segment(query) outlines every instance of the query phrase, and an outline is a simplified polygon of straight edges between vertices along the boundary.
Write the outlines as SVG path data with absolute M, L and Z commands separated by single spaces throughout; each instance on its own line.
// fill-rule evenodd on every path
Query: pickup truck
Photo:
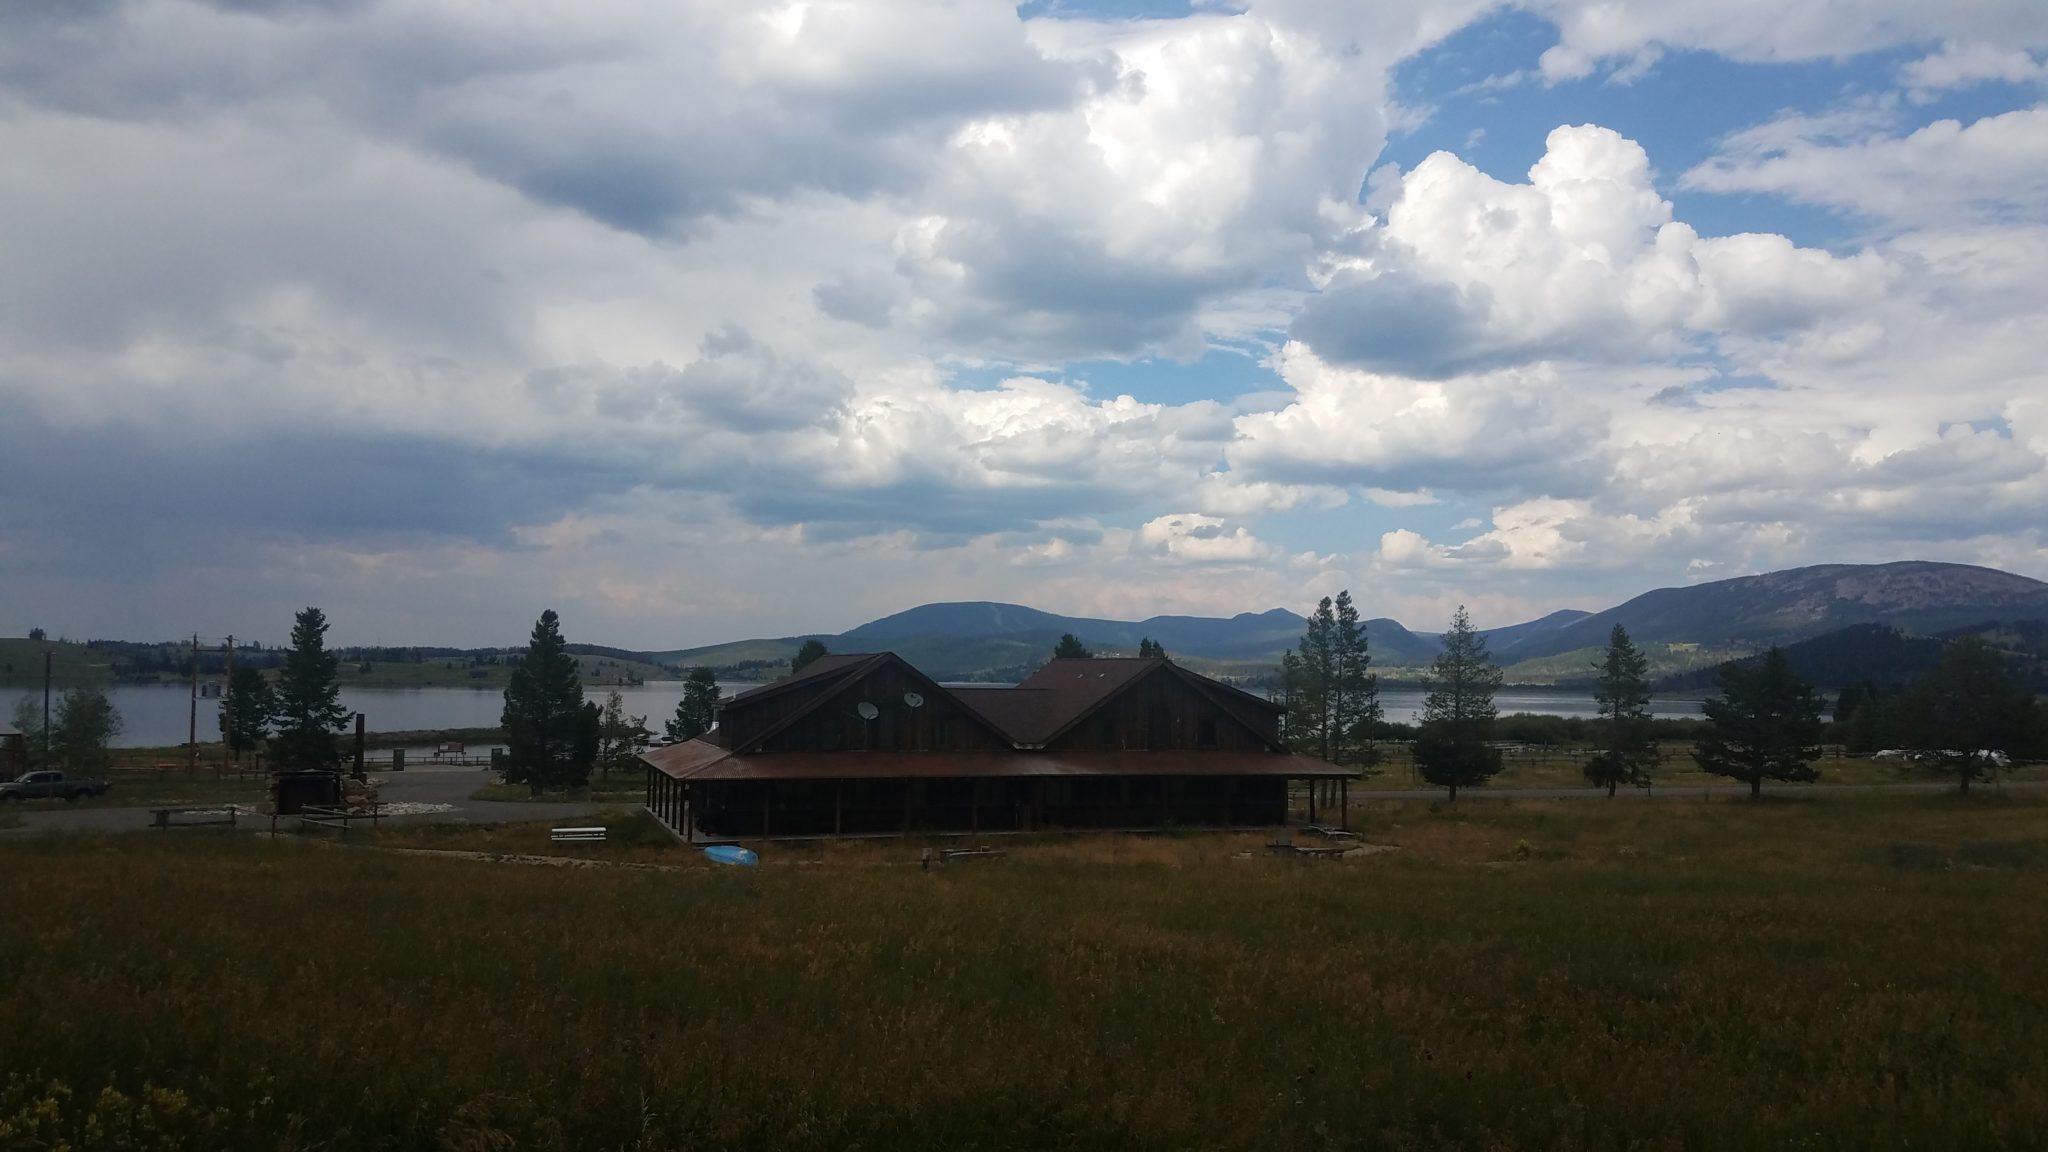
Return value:
M 103 795 L 109 790 L 109 784 L 103 780 L 66 776 L 64 772 L 53 770 L 40 770 L 26 773 L 12 781 L 0 783 L 0 802 L 18 802 L 31 799 L 60 798 L 68 801 Z

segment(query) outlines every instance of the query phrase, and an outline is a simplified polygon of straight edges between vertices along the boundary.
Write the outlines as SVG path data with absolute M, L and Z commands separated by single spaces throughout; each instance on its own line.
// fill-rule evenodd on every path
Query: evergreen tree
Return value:
M 2025 754 L 2033 742 L 2036 713 L 2032 691 L 1979 636 L 1966 636 L 1950 643 L 1936 668 L 1918 680 L 1904 700 L 1906 741 L 1924 754 L 1921 763 L 1955 777 L 1964 794 L 1976 779 L 1988 779 L 1994 767 L 1991 751 Z
M 1633 644 L 1624 627 L 1617 623 L 1612 629 L 1604 661 L 1599 667 L 1594 694 L 1600 725 L 1600 750 L 1586 761 L 1585 774 L 1595 786 L 1605 787 L 1611 798 L 1621 783 L 1646 788 L 1659 757 L 1648 705 L 1652 697 L 1647 677 L 1647 657 Z
M 1331 637 L 1333 684 L 1331 713 L 1335 739 L 1333 761 L 1340 764 L 1367 765 L 1376 759 L 1371 736 L 1382 715 L 1378 697 L 1377 676 L 1370 671 L 1371 658 L 1366 634 L 1348 590 L 1340 591 L 1334 603 L 1335 617 Z
M 645 717 L 635 717 L 625 714 L 622 696 L 615 688 L 608 692 L 601 715 L 598 760 L 602 774 L 606 777 L 615 769 L 624 772 L 632 770 L 639 753 L 645 749 L 648 737 L 645 727 Z
M 802 669 L 817 659 L 829 654 L 823 642 L 815 637 L 805 640 L 792 660 L 791 669 L 792 674 Z
M 671 740 L 680 741 L 693 739 L 711 730 L 714 722 L 715 707 L 719 699 L 719 690 L 713 670 L 709 667 L 699 666 L 691 669 L 685 679 L 683 695 L 677 706 L 675 717 L 666 723 L 666 733 Z
M 602 718 L 599 707 L 585 701 L 575 658 L 567 652 L 556 613 L 550 608 L 537 621 L 522 660 L 513 671 L 504 694 L 502 723 L 507 733 L 506 782 L 527 784 L 535 796 L 550 787 L 570 787 L 583 785 L 597 756 Z
M 58 702 L 52 722 L 52 757 L 72 773 L 82 775 L 99 775 L 110 765 L 109 744 L 122 728 L 121 718 L 104 691 L 97 687 L 76 687 L 66 691 Z
M 256 749 L 268 737 L 278 707 L 275 693 L 257 668 L 244 666 L 235 670 L 221 699 L 219 724 L 223 740 L 234 753 L 238 766 L 242 753 Z
M 329 626 L 321 610 L 310 606 L 296 614 L 291 641 L 275 690 L 277 732 L 271 739 L 273 765 L 281 769 L 333 769 L 340 763 L 341 753 L 336 734 L 352 714 L 339 703 L 338 661 L 335 654 L 326 650 L 324 638 Z
M 1152 640 L 1148 637 L 1142 638 L 1137 655 L 1141 658 L 1149 658 L 1166 659 L 1167 655 L 1162 645 Z
M 1052 658 L 1059 659 L 1091 659 L 1093 654 L 1074 633 L 1069 632 L 1062 635 L 1055 648 Z
M 1339 691 L 1336 644 L 1337 627 L 1332 599 L 1324 597 L 1309 618 L 1296 654 L 1293 708 L 1287 722 L 1297 751 L 1334 763 L 1339 736 L 1336 712 Z
M 1278 703 L 1284 708 L 1284 741 L 1289 750 L 1306 754 L 1312 746 L 1313 735 L 1302 730 L 1302 712 L 1300 698 L 1303 675 L 1301 661 L 1293 648 L 1283 651 L 1279 669 Z
M 1502 770 L 1500 751 L 1487 745 L 1496 713 L 1492 698 L 1502 682 L 1502 673 L 1488 657 L 1484 638 L 1473 628 L 1466 609 L 1461 604 L 1442 639 L 1443 649 L 1426 676 L 1427 692 L 1421 728 L 1413 750 L 1418 774 L 1431 785 L 1447 787 L 1454 803 L 1459 788 L 1480 785 Z
M 1704 702 L 1701 708 L 1711 727 L 1695 744 L 1694 757 L 1704 771 L 1750 783 L 1752 798 L 1760 798 L 1763 780 L 1808 782 L 1818 778 L 1811 762 L 1820 756 L 1821 700 L 1813 688 L 1791 671 L 1782 649 L 1773 646 L 1756 664 L 1729 663 L 1718 669 L 1715 682 L 1721 697 Z

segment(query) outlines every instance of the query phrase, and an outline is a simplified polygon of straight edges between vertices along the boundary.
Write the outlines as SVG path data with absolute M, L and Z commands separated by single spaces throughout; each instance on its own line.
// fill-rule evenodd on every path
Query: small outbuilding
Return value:
M 1054 828 L 1270 827 L 1288 822 L 1290 786 L 1299 780 L 1342 821 L 1353 770 L 1285 750 L 1280 732 L 1282 706 L 1159 658 L 1056 659 L 1016 687 L 942 687 L 890 652 L 823 656 L 799 672 L 721 702 L 710 734 L 644 753 L 647 809 L 685 839 L 1036 830 Z

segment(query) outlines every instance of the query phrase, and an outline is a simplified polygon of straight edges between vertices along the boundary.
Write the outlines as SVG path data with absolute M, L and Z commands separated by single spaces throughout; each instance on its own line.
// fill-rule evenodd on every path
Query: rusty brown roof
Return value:
M 1219 751 L 1173 752 L 1121 751 L 1052 754 L 1040 752 L 941 753 L 931 752 L 848 752 L 733 754 L 709 744 L 704 751 L 677 752 L 702 742 L 692 741 L 643 754 L 642 760 L 673 777 L 693 781 L 871 779 L 961 779 L 976 778 L 1222 776 L 1292 777 L 1350 777 L 1356 771 L 1302 755 Z
M 762 685 L 735 694 L 731 701 L 751 703 L 791 688 L 825 678 L 842 676 L 888 655 L 884 653 L 850 653 L 846 654 L 830 654 L 817 658 L 798 671 Z
M 1018 744 L 1042 745 L 1147 673 L 1166 666 L 1168 662 L 1159 658 L 1111 658 L 1054 659 L 1018 685 L 1015 691 L 1034 691 L 1043 698 L 1028 714 L 1029 727 L 1011 733 Z

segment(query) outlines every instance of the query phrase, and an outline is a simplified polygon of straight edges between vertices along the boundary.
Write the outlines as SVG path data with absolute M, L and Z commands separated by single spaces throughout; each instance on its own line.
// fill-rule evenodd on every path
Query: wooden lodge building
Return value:
M 1311 799 L 1348 811 L 1349 769 L 1286 751 L 1280 737 L 1281 706 L 1157 658 L 1056 659 L 1016 687 L 942 687 L 892 653 L 826 655 L 790 676 L 720 702 L 715 728 L 702 737 L 645 752 L 646 806 L 684 839 L 1095 828 L 1278 826 L 1288 822 L 1290 782 L 1312 781 Z

